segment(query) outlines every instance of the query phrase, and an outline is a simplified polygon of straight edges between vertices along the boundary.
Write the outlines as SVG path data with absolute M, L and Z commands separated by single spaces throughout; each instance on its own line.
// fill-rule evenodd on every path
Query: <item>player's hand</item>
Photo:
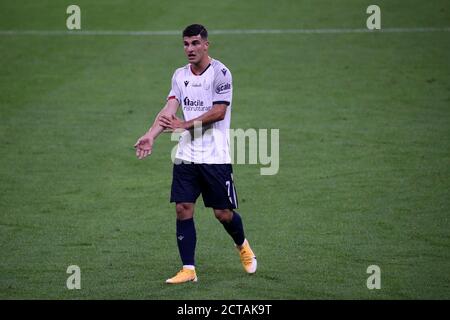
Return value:
M 185 129 L 184 124 L 185 126 L 185 121 L 182 120 L 177 117 L 174 114 L 170 116 L 162 115 L 161 115 L 158 120 L 159 121 L 159 125 L 165 128 L 165 131 L 174 131 L 177 129 Z
M 139 160 L 143 159 L 149 155 L 151 154 L 153 145 L 153 138 L 152 138 L 147 135 L 145 135 L 140 138 L 139 138 L 134 146 L 136 150 L 136 155 Z

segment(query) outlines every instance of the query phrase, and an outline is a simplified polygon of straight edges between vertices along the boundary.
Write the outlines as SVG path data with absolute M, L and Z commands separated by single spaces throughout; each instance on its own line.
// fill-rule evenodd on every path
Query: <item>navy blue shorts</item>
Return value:
M 180 164 L 174 164 L 173 169 L 173 177 L 171 191 L 171 202 L 180 203 L 184 202 L 195 203 L 200 194 L 202 194 L 204 205 L 215 209 L 234 209 L 238 207 L 238 203 L 236 191 L 233 180 L 232 164 L 198 164 L 181 162 Z

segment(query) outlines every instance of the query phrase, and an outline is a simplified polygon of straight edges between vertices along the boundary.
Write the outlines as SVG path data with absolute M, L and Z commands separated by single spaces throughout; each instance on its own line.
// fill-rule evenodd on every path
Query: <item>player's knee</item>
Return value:
M 193 217 L 193 206 L 192 204 L 182 203 L 177 203 L 176 206 L 176 210 L 177 218 L 178 220 L 182 220 L 189 219 Z
M 216 218 L 222 223 L 227 223 L 231 221 L 233 216 L 233 212 L 231 210 L 227 209 L 222 210 L 216 209 L 214 209 L 214 213 Z

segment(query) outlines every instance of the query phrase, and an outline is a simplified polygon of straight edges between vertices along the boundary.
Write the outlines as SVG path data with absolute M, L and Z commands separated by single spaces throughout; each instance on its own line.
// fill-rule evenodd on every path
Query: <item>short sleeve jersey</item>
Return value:
M 228 68 L 218 60 L 212 59 L 209 65 L 200 75 L 196 75 L 192 72 L 190 64 L 176 70 L 172 78 L 172 86 L 167 99 L 177 99 L 181 106 L 184 119 L 187 121 L 194 119 L 210 110 L 214 104 L 223 104 L 227 105 L 227 109 L 224 119 L 202 127 L 202 128 L 186 131 L 181 135 L 176 152 L 176 158 L 187 161 L 197 163 L 220 164 L 227 163 L 231 163 L 229 136 L 229 132 L 231 116 L 232 98 L 232 76 Z

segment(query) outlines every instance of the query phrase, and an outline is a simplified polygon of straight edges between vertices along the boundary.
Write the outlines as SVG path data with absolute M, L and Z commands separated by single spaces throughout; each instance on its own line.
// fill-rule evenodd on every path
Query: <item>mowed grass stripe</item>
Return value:
M 215 35 L 234 35 L 277 34 L 337 34 L 360 33 L 371 33 L 375 32 L 388 33 L 411 33 L 434 32 L 450 32 L 450 27 L 434 28 L 436 27 L 416 27 L 414 28 L 383 28 L 379 30 L 370 30 L 366 28 L 341 28 L 307 29 L 246 29 L 224 30 L 211 30 L 208 34 Z M 0 35 L 7 36 L 19 36 L 23 35 L 46 36 L 62 36 L 67 35 L 90 36 L 180 36 L 180 30 L 163 30 L 159 31 L 143 30 L 134 31 L 112 30 L 83 30 L 73 31 L 51 30 L 0 30 Z

